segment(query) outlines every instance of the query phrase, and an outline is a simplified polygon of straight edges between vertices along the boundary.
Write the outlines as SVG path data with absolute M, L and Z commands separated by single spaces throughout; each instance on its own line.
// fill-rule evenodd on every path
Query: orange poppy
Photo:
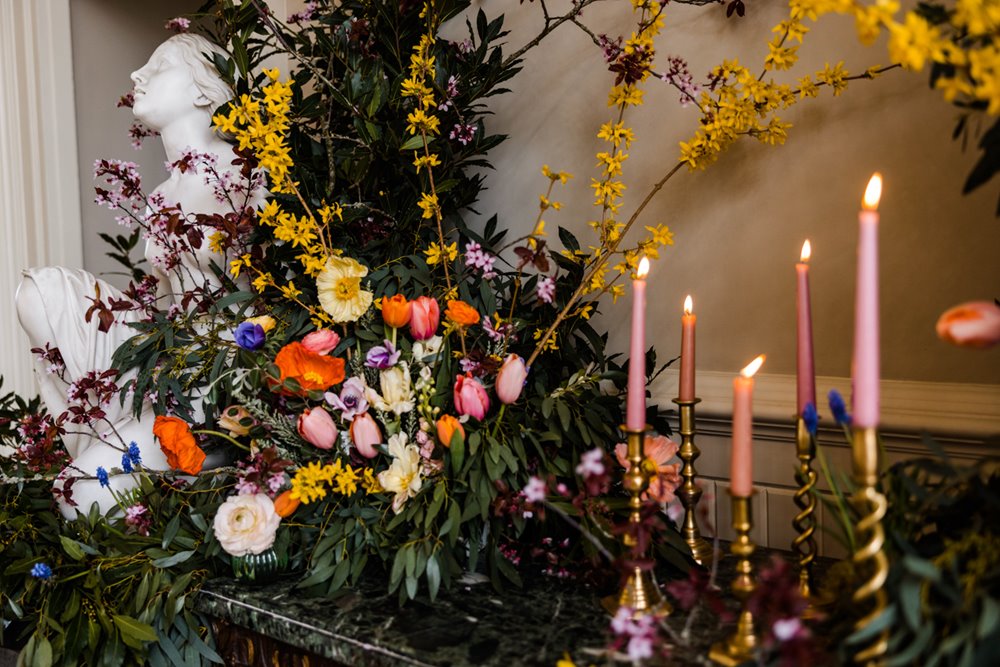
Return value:
M 296 380 L 304 392 L 314 390 L 323 391 L 343 381 L 345 377 L 345 363 L 343 359 L 322 355 L 310 351 L 298 341 L 285 345 L 276 355 L 275 362 L 281 373 L 280 382 L 290 379 Z
M 205 453 L 199 448 L 188 424 L 178 417 L 156 416 L 153 428 L 153 434 L 159 441 L 160 447 L 172 469 L 192 475 L 198 474 L 201 470 L 206 457 Z
M 471 326 L 480 322 L 481 318 L 480 314 L 469 304 L 461 300 L 449 300 L 447 308 L 445 313 L 448 320 L 459 326 Z
M 300 499 L 292 497 L 292 490 L 286 490 L 275 498 L 274 503 L 275 511 L 281 518 L 286 518 L 295 512 L 301 503 Z
M 385 324 L 393 328 L 400 328 L 406 326 L 409 322 L 411 318 L 411 307 L 409 302 L 402 294 L 397 294 L 391 297 L 382 297 L 381 310 Z

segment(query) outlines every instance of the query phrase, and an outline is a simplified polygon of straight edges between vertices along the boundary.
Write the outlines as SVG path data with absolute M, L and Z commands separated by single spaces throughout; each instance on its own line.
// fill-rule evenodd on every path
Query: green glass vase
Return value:
M 249 554 L 242 556 L 235 556 L 231 558 L 231 564 L 234 577 L 239 581 L 250 583 L 266 583 L 272 581 L 285 572 L 288 564 L 287 557 L 281 556 L 272 548 L 264 551 L 259 554 Z

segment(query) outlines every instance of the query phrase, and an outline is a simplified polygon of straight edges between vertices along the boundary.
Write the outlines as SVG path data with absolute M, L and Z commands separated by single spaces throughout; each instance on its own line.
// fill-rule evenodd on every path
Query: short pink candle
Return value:
M 646 283 L 645 278 L 649 269 L 649 260 L 644 256 L 639 265 L 633 284 L 633 302 L 626 418 L 626 428 L 631 431 L 644 431 L 646 426 L 646 417 L 645 388 L 646 380 L 645 357 L 645 337 Z
M 731 470 L 731 494 L 735 496 L 746 497 L 752 495 L 753 485 L 752 456 L 752 406 L 754 383 L 753 376 L 764 362 L 765 355 L 760 355 L 744 368 L 734 380 L 733 387 L 733 424 Z
M 693 313 L 693 305 L 692 298 L 689 294 L 685 300 L 682 321 L 681 352 L 680 370 L 679 401 L 692 401 L 695 397 L 695 335 L 696 317 Z
M 859 230 L 854 348 L 853 422 L 856 426 L 865 428 L 878 426 L 880 410 L 880 343 L 879 318 L 878 232 L 879 216 L 877 209 L 881 193 L 882 183 L 880 174 L 875 173 L 870 180 L 864 196 L 863 209 L 859 215 Z
M 806 240 L 803 245 L 799 263 L 796 264 L 797 284 L 797 415 L 802 416 L 807 404 L 811 403 L 816 408 L 815 374 L 809 279 L 809 268 L 808 264 L 811 254 L 810 242 Z

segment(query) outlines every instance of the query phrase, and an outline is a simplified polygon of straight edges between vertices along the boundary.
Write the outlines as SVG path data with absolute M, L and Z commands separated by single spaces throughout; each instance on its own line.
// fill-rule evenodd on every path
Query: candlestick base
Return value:
M 702 566 L 709 567 L 713 558 L 713 550 L 710 544 L 701 536 L 697 522 L 697 505 L 703 493 L 702 489 L 697 484 L 697 474 L 694 463 L 701 453 L 694 441 L 696 432 L 695 421 L 695 406 L 701 399 L 684 400 L 677 398 L 672 401 L 678 405 L 680 417 L 680 433 L 682 441 L 678 454 L 683 463 L 681 471 L 683 482 L 677 493 L 685 512 L 682 524 L 682 534 L 691 551 L 693 559 Z
M 620 608 L 625 607 L 632 609 L 633 618 L 646 615 L 652 615 L 658 617 L 664 617 L 670 615 L 673 610 L 672 606 L 660 591 L 653 574 L 638 567 L 634 567 L 619 594 L 608 596 L 602 599 L 602 605 L 609 614 L 613 616 L 617 614 Z
M 637 552 L 634 530 L 641 522 L 642 496 L 649 487 L 650 478 L 655 472 L 648 469 L 644 464 L 645 457 L 644 446 L 646 433 L 652 429 L 647 424 L 643 430 L 634 430 L 622 425 L 621 430 L 627 434 L 627 456 L 630 466 L 623 479 L 623 486 L 629 494 L 629 518 L 630 530 L 626 531 L 623 537 L 623 546 L 632 549 L 632 560 L 640 560 L 644 554 Z M 645 572 L 636 565 L 630 573 L 618 595 L 610 596 L 602 601 L 606 610 L 614 616 L 623 605 L 633 609 L 633 615 L 647 615 L 666 616 L 672 612 L 672 608 L 660 591 L 651 572 Z
M 751 496 L 735 496 L 730 493 L 732 501 L 732 523 L 736 536 L 730 547 L 731 553 L 738 558 L 736 569 L 737 575 L 732 584 L 733 595 L 741 602 L 741 609 L 735 630 L 727 639 L 713 645 L 708 656 L 710 660 L 726 667 L 733 667 L 753 660 L 755 651 L 759 644 L 754 627 L 754 620 L 747 604 L 755 588 L 752 565 L 750 558 L 756 548 L 749 536 L 752 526 Z

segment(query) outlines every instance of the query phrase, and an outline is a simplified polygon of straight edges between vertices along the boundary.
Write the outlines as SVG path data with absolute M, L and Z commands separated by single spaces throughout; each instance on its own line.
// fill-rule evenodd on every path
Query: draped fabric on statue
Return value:
M 109 370 L 115 349 L 136 333 L 127 323 L 137 321 L 137 312 L 117 313 L 115 321 L 107 332 L 99 331 L 99 319 L 95 313 L 87 322 L 86 312 L 98 296 L 107 303 L 109 298 L 123 299 L 121 292 L 108 283 L 83 270 L 60 267 L 26 269 L 18 300 L 22 317 L 49 329 L 40 338 L 59 350 L 66 365 L 65 379 L 47 371 L 47 362 L 36 357 L 37 373 L 43 398 L 52 412 L 54 406 L 68 404 L 67 393 L 70 384 L 92 371 Z M 105 408 L 109 421 L 118 428 L 133 419 L 130 400 L 123 407 L 118 400 L 112 400 Z M 76 458 L 80 453 L 80 446 L 91 442 L 93 435 L 82 433 L 67 433 L 64 440 L 71 457 Z M 39 298 L 28 296 L 32 289 L 37 290 Z M 25 308 L 40 309 L 40 312 L 24 312 Z

